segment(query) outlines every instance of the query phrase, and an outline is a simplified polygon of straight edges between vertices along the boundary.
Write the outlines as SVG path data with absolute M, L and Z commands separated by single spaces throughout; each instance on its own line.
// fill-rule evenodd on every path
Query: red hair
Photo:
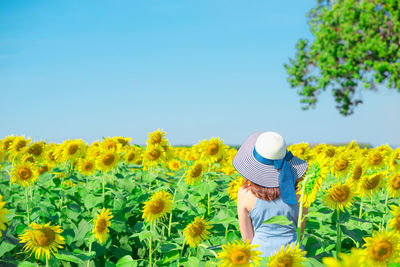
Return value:
M 280 195 L 280 188 L 278 187 L 264 187 L 256 184 L 250 181 L 245 178 L 242 185 L 244 189 L 248 191 L 250 189 L 251 192 L 258 198 L 260 198 L 267 201 L 271 201 L 276 199 L 281 196 Z M 295 188 L 297 191 L 298 187 L 298 183 L 303 179 L 301 178 L 296 180 L 295 184 Z

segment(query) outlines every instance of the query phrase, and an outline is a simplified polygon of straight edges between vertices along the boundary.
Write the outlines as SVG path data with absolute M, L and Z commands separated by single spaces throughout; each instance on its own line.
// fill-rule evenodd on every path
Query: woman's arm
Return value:
M 251 243 L 253 239 L 254 235 L 252 222 L 248 211 L 245 206 L 245 205 L 247 198 L 247 192 L 241 187 L 238 192 L 237 207 L 238 216 L 241 235 L 244 242 L 247 240 Z

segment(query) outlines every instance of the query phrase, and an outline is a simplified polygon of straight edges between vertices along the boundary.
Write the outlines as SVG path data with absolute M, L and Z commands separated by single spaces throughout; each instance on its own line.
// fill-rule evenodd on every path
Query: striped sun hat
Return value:
M 286 150 L 286 145 L 282 136 L 274 132 L 255 132 L 246 139 L 240 147 L 232 162 L 234 167 L 238 173 L 250 181 L 258 185 L 265 187 L 280 187 L 282 193 L 282 189 L 285 185 L 279 183 L 280 179 L 279 179 L 282 167 L 277 169 L 274 166 L 274 161 L 278 161 L 286 158 L 292 171 L 289 175 L 293 176 L 289 184 L 294 184 L 294 181 L 302 177 L 306 171 L 308 166 L 307 162 L 297 157 L 292 156 L 291 152 Z

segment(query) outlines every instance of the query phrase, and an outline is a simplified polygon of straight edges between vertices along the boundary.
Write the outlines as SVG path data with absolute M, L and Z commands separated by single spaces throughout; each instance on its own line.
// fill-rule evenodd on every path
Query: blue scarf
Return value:
M 279 186 L 282 199 L 285 203 L 290 204 L 297 204 L 294 182 L 295 178 L 294 177 L 293 171 L 288 161 L 293 158 L 293 154 L 289 151 L 286 151 L 286 154 L 284 158 L 277 160 L 271 160 L 263 157 L 258 153 L 254 147 L 253 154 L 256 160 L 263 164 L 268 165 L 273 165 L 276 170 L 280 170 L 279 181 Z

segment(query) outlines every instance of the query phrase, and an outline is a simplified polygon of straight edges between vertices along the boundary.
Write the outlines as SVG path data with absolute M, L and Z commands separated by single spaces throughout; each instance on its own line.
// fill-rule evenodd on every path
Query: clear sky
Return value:
M 315 110 L 302 111 L 296 90 L 290 88 L 284 66 L 295 54 L 295 46 L 299 38 L 312 38 L 307 22 L 306 14 L 315 4 L 316 0 L 263 1 L 212 0 L 192 1 L 175 0 L 117 1 L 0 1 L 0 139 L 11 134 L 28 136 L 35 140 L 58 142 L 72 138 L 81 138 L 89 143 L 106 136 L 119 136 L 132 137 L 133 143 L 144 144 L 148 133 L 160 128 L 164 129 L 171 144 L 194 144 L 217 135 L 227 144 L 241 144 L 250 133 L 261 130 L 278 132 L 283 135 L 288 143 L 349 142 L 353 139 L 378 145 L 388 143 L 394 145 L 400 144 L 400 93 L 384 88 L 378 92 L 365 92 L 362 97 L 364 102 L 351 117 L 342 117 L 335 108 L 331 91 L 324 92 Z

